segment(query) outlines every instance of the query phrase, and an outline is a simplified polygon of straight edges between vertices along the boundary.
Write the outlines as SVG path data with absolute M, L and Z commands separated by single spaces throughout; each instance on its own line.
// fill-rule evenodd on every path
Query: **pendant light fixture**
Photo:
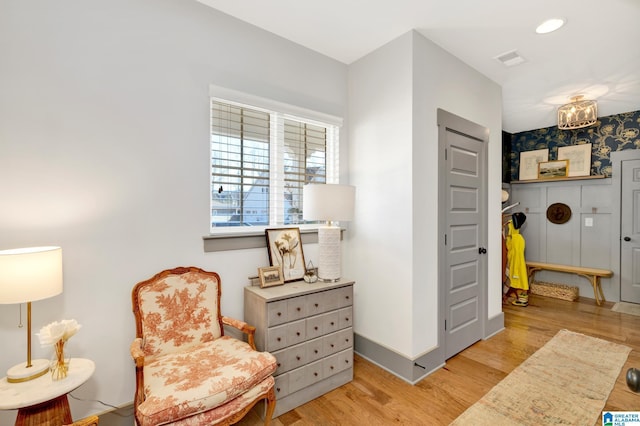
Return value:
M 597 119 L 597 103 L 592 100 L 584 100 L 582 94 L 571 98 L 572 102 L 564 105 L 558 108 L 558 128 L 564 130 L 581 128 L 590 126 L 596 123 Z

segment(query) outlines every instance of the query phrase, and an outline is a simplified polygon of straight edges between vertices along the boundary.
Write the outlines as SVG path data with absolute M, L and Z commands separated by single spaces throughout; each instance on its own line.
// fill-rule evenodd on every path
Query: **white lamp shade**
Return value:
M 341 221 L 348 221 L 353 220 L 355 199 L 355 187 L 350 185 L 330 184 L 308 184 L 303 187 L 303 216 L 304 220 Z
M 33 247 L 0 251 L 0 304 L 12 304 L 30 302 L 52 297 L 61 293 L 63 289 L 62 262 L 62 249 L 58 247 Z

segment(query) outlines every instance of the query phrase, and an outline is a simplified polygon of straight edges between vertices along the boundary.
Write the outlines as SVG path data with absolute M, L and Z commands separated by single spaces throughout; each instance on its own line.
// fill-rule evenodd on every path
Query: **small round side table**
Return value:
M 95 370 L 95 363 L 89 359 L 77 358 L 72 358 L 69 363 L 68 375 L 64 379 L 53 381 L 50 372 L 30 381 L 18 383 L 8 383 L 6 377 L 0 378 L 0 410 L 9 410 L 18 409 L 15 426 L 28 426 L 46 424 L 69 424 L 73 422 L 68 401 L 67 394 L 86 382 L 91 376 Z

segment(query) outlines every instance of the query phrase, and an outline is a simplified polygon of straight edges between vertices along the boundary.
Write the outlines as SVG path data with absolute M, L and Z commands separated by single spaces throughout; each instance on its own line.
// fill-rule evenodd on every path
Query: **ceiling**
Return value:
M 503 97 L 503 130 L 513 133 L 556 125 L 556 108 L 578 94 L 598 101 L 598 116 L 605 116 L 625 112 L 640 110 L 640 0 L 532 0 L 528 1 L 496 0 L 197 0 L 207 5 L 346 64 L 350 64 L 381 46 L 413 29 L 420 33 L 494 81 L 501 85 Z M 535 33 L 535 27 L 547 18 L 560 17 L 567 21 L 564 27 L 550 34 L 540 35 Z M 525 60 L 522 64 L 508 67 L 494 58 L 514 50 Z

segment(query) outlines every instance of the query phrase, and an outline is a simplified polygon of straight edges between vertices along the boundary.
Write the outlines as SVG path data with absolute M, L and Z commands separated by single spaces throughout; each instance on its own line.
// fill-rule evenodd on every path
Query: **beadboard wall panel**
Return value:
M 509 212 L 521 211 L 528 217 L 521 231 L 526 243 L 525 256 L 526 260 L 608 269 L 614 271 L 614 277 L 602 280 L 603 291 L 607 300 L 619 300 L 618 268 L 614 263 L 612 255 L 611 236 L 613 232 L 613 200 L 614 196 L 611 178 L 594 180 L 550 181 L 540 181 L 511 184 L 511 202 L 521 203 Z M 580 295 L 593 298 L 593 289 L 586 279 L 573 274 L 555 273 L 543 271 L 536 275 L 536 280 L 579 286 Z M 565 203 L 571 210 L 571 219 L 563 224 L 554 224 L 547 219 L 546 210 L 552 203 Z

